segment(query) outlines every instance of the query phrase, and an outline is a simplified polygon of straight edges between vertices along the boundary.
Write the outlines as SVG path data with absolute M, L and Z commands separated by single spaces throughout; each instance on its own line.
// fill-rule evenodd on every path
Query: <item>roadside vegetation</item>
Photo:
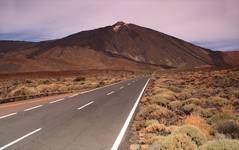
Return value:
M 136 115 L 131 128 L 131 134 L 129 149 L 132 150 L 235 150 L 239 149 L 239 69 L 226 69 L 224 70 L 206 70 L 190 71 L 167 73 L 155 73 L 147 89 L 143 98 L 140 103 L 138 112 Z
M 131 78 L 135 76 L 133 72 L 112 72 L 108 71 L 107 73 L 96 73 L 88 75 L 84 74 L 63 76 L 59 76 L 53 77 L 55 76 L 45 77 L 29 78 L 23 79 L 25 78 L 16 79 L 12 78 L 8 79 L 0 79 L 0 104 L 3 103 L 15 101 L 28 99 L 38 97 L 46 96 L 50 95 L 68 93 L 72 93 L 86 90 L 103 86 Z

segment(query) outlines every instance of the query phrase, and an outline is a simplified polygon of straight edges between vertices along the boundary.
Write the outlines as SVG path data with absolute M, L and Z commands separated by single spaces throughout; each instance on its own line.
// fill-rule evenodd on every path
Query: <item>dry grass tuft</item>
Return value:
M 207 124 L 207 123 L 202 117 L 194 115 L 189 115 L 191 116 L 188 116 L 184 119 L 183 123 L 186 124 L 188 124 L 193 125 L 197 127 L 203 131 L 205 135 L 207 135 L 208 138 L 212 136 L 210 135 L 213 135 L 214 131 L 213 133 L 213 130 L 209 124 Z

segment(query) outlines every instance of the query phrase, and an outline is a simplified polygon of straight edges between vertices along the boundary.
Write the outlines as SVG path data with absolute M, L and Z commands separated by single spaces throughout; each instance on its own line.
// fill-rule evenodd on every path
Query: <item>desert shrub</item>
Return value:
M 159 105 L 155 104 L 151 104 L 147 106 L 146 106 L 141 109 L 140 110 L 137 116 L 136 117 L 137 120 L 139 120 L 139 118 L 142 118 L 146 120 L 154 120 L 152 119 L 147 118 L 151 115 L 150 114 L 156 110 L 161 108 Z
M 132 130 L 137 131 L 138 131 L 145 127 L 145 125 L 144 121 L 140 120 L 135 120 L 133 125 L 132 126 Z
M 140 146 L 140 150 L 148 150 L 149 149 L 149 145 L 147 144 L 143 144 Z
M 201 148 L 198 149 L 203 150 L 238 150 L 239 146 L 239 140 L 231 140 L 227 139 L 224 139 L 220 140 L 216 140 L 210 141 L 199 147 Z
M 185 101 L 183 102 L 186 104 L 190 104 L 201 105 L 202 104 L 202 100 L 201 100 L 197 98 L 190 98 Z
M 87 79 L 84 77 L 77 77 L 72 81 L 76 82 L 85 81 Z
M 188 90 L 184 91 L 178 94 L 177 97 L 178 99 L 183 100 L 189 99 L 192 95 L 192 92 Z
M 172 133 L 173 132 L 178 128 L 180 127 L 175 125 L 169 125 L 171 126 L 167 126 L 167 129 Z
M 159 97 L 164 98 L 170 100 L 176 100 L 176 98 L 175 93 L 167 89 L 161 88 L 160 87 L 160 92 L 158 93 L 154 92 L 154 94 L 152 95 L 157 96 L 161 96 Z
M 227 99 L 219 97 L 211 97 L 206 100 L 206 104 L 210 106 L 217 106 L 221 107 L 221 106 L 229 104 L 229 101 Z
M 41 80 L 40 83 L 41 84 L 50 84 L 52 82 L 50 80 L 46 79 L 45 80 Z
M 18 85 L 22 82 L 18 80 L 14 80 L 13 82 L 12 80 L 12 85 L 15 86 L 16 86 Z
M 213 116 L 209 119 L 209 122 L 212 123 L 216 124 L 222 121 L 231 120 L 235 120 L 235 121 L 239 119 L 235 116 L 235 115 L 222 112 L 221 112 L 219 113 L 218 113 Z
M 232 104 L 234 107 L 239 108 L 239 99 L 234 99 L 232 102 Z
M 234 92 L 233 90 L 233 95 L 237 98 L 239 98 L 239 90 L 235 90 Z
M 163 92 L 167 91 L 167 89 L 161 87 L 155 86 L 152 91 L 153 95 L 162 93 Z
M 165 136 L 158 135 L 149 133 L 145 135 L 144 142 L 145 143 L 152 145 L 152 144 L 158 142 L 156 143 L 160 143 L 164 140 Z
M 200 109 L 200 107 L 194 104 L 187 104 L 189 105 L 184 105 L 182 108 L 183 111 L 187 114 L 189 114 L 193 112 L 194 111 L 198 111 L 196 110 Z
M 158 120 L 150 119 L 152 120 L 146 120 L 145 125 L 145 126 L 149 126 L 154 124 L 158 124 L 159 123 Z
M 129 150 L 139 150 L 140 149 L 140 145 L 138 144 L 132 144 L 129 146 Z
M 148 133 L 152 133 L 156 134 L 165 135 L 169 134 L 170 132 L 164 124 L 154 123 L 155 124 L 148 125 L 145 129 L 146 132 Z
M 234 114 L 235 109 L 234 106 L 230 105 L 226 105 L 221 108 L 222 112 L 232 114 Z
M 160 123 L 162 123 L 166 124 L 171 123 L 175 121 L 176 121 L 175 114 L 170 110 L 164 107 L 160 107 L 162 108 L 155 110 L 148 115 L 149 119 L 155 119 L 159 120 Z
M 15 89 L 8 94 L 8 97 L 25 96 L 34 95 L 38 94 L 38 90 L 37 92 L 36 88 L 30 87 L 20 86 L 22 87 L 19 87 Z
M 176 93 L 180 93 L 182 91 L 181 88 L 180 88 L 176 86 L 171 85 L 167 87 L 169 88 L 168 89 Z
M 200 108 L 202 109 L 198 109 L 198 111 L 194 114 L 197 114 L 205 118 L 209 118 L 216 114 L 218 111 L 217 109 L 211 108 Z
M 58 84 L 52 83 L 53 84 L 44 85 L 42 84 L 36 87 L 36 88 L 40 93 L 55 92 L 63 91 L 62 88 L 69 89 L 73 87 L 71 86 L 62 86 Z
M 33 81 L 29 79 L 27 79 L 26 78 L 25 83 L 29 84 L 33 83 Z
M 181 108 L 183 104 L 181 101 L 174 101 L 170 102 L 168 106 L 173 110 L 177 110 Z
M 154 97 L 153 95 L 152 102 L 158 104 L 162 106 L 167 106 L 170 101 L 170 100 L 167 99 L 158 95 L 155 95 Z
M 197 145 L 199 146 L 205 143 L 207 139 L 205 135 L 200 129 L 195 126 L 191 125 L 184 125 L 180 127 L 173 132 L 173 134 L 184 134 L 190 137 L 193 142 Z
M 190 137 L 185 134 L 172 134 L 170 135 L 165 137 L 163 141 L 160 143 L 155 142 L 152 146 L 151 148 L 157 148 L 161 150 L 183 150 L 181 149 L 186 150 L 193 150 L 197 149 L 197 145 L 192 141 Z
M 231 138 L 239 138 L 239 123 L 235 121 L 231 120 L 225 120 L 227 121 L 222 121 L 216 124 L 215 123 L 215 128 L 218 132 L 223 134 Z
M 142 118 L 140 119 L 150 120 L 152 119 L 157 120 L 161 123 L 166 124 L 171 123 L 175 121 L 176 121 L 177 118 L 175 118 L 176 116 L 172 111 L 164 107 L 160 106 L 156 104 L 151 104 L 147 106 L 146 106 L 141 110 L 139 112 L 137 116 L 136 115 L 136 119 L 140 120 L 138 119 Z
M 202 117 L 193 115 L 189 115 L 191 116 L 187 116 L 184 120 L 184 122 L 183 120 L 184 124 L 188 124 L 193 125 L 197 127 L 203 131 L 205 135 L 207 135 L 209 138 L 210 136 L 213 132 L 211 126 L 208 124 L 207 123 Z
M 97 85 L 96 87 L 101 87 L 105 85 L 106 83 L 104 81 L 100 81 Z

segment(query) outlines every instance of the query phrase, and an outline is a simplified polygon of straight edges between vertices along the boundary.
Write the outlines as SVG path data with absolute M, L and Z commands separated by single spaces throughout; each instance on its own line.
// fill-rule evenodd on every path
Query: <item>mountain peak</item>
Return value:
M 126 24 L 126 23 L 122 21 L 120 21 L 116 22 L 113 26 L 122 26 Z
M 116 32 L 122 27 L 128 24 L 126 24 L 126 23 L 122 21 L 119 21 L 112 26 L 114 31 Z

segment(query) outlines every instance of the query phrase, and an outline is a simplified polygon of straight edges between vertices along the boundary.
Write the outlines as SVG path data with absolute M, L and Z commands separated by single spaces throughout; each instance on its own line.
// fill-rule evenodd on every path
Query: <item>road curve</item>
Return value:
M 11 109 L 12 113 L 6 114 L 0 117 L 0 150 L 79 150 L 117 150 L 125 134 L 127 128 L 132 118 L 143 92 L 147 85 L 149 78 L 147 77 L 140 77 L 101 88 L 95 89 L 52 101 L 46 104 L 38 105 L 15 112 Z

